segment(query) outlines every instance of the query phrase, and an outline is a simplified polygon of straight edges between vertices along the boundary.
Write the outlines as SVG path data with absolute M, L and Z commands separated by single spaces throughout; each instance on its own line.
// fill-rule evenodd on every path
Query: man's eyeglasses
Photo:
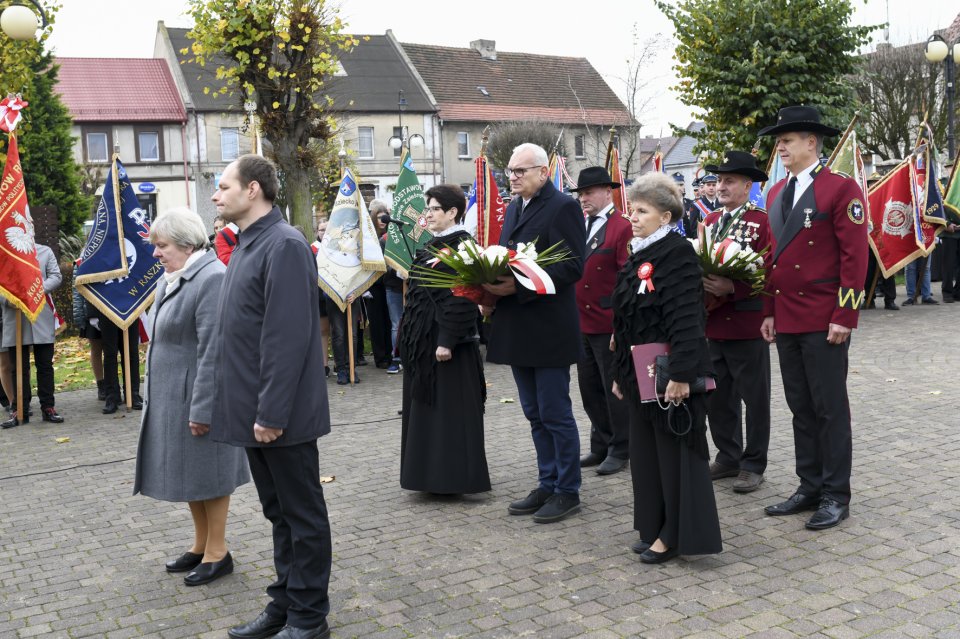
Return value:
M 425 209 L 426 212 L 443 212 L 444 210 L 445 209 L 441 206 L 427 206 Z
M 524 176 L 526 172 L 532 169 L 540 168 L 544 165 L 535 165 L 527 167 L 516 167 L 514 168 L 508 167 L 504 170 L 507 177 L 514 176 L 519 178 Z

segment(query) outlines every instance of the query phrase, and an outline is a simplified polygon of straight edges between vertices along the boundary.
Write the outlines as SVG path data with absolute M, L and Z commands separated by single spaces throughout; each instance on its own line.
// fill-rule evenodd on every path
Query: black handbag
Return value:
M 664 395 L 668 384 L 670 380 L 669 375 L 669 355 L 660 355 L 655 358 L 656 393 L 660 396 Z M 700 376 L 693 382 L 689 384 L 691 395 L 704 393 L 715 389 L 715 381 L 712 377 L 706 376 Z

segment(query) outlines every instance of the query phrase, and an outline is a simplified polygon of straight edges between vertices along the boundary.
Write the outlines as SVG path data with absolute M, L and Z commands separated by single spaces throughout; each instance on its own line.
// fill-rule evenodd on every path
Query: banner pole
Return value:
M 128 336 L 129 328 L 124 328 L 122 332 L 124 360 L 124 371 L 126 407 L 128 411 L 132 410 L 132 378 L 130 352 Z
M 350 385 L 353 386 L 355 377 L 354 340 L 352 313 L 352 302 L 348 301 L 346 310 L 347 328 L 348 354 L 349 365 Z
M 878 261 L 873 274 L 871 283 L 868 294 L 866 298 L 864 308 L 869 308 L 871 303 L 873 303 L 874 297 L 880 274 L 880 265 Z
M 16 351 L 15 360 L 16 366 L 15 370 L 16 378 L 17 420 L 23 424 L 25 412 L 23 398 L 23 355 L 22 350 L 23 346 L 22 341 L 22 312 L 19 307 L 16 310 L 15 331 Z

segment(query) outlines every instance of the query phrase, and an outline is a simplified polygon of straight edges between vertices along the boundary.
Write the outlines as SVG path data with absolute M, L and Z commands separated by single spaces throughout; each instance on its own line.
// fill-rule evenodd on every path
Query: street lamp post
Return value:
M 924 53 L 928 61 L 933 64 L 945 62 L 945 79 L 947 103 L 947 117 L 948 133 L 947 137 L 949 158 L 953 160 L 955 155 L 954 116 L 955 112 L 954 101 L 955 64 L 960 62 L 960 43 L 954 44 L 948 44 L 940 35 L 934 34 L 927 41 Z
M 24 4 L 18 3 L 11 4 L 4 9 L 0 15 L 0 27 L 7 36 L 15 40 L 29 40 L 34 38 L 38 28 L 45 28 L 49 23 L 42 7 L 37 0 L 26 0 L 36 8 L 36 12 Z
M 387 142 L 392 149 L 402 149 L 403 147 L 420 146 L 424 144 L 424 139 L 422 135 L 418 134 L 408 135 L 408 128 L 403 125 L 402 120 L 402 114 L 405 110 L 407 106 L 406 100 L 403 96 L 404 92 L 401 88 L 398 93 L 398 127 L 400 131 L 400 136 L 392 135 Z

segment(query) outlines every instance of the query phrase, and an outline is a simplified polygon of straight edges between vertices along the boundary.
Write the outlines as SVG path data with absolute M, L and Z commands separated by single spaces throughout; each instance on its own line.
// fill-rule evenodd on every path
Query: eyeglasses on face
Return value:
M 425 212 L 443 212 L 445 209 L 441 206 L 428 206 L 425 208 Z
M 508 167 L 504 170 L 507 177 L 515 176 L 519 178 L 524 176 L 526 172 L 532 169 L 540 168 L 544 165 L 535 165 L 527 167 L 513 167 L 515 168 Z

